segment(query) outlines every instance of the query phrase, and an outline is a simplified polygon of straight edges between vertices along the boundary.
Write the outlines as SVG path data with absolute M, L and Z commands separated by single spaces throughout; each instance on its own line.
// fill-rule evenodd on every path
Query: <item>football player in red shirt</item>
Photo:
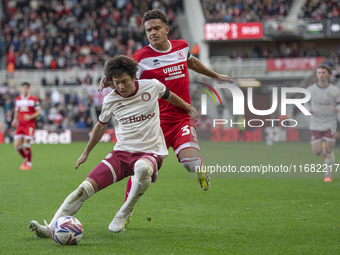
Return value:
M 32 155 L 30 144 L 31 139 L 33 138 L 35 127 L 35 119 L 41 115 L 41 108 L 39 102 L 37 98 L 29 94 L 30 89 L 30 85 L 27 81 L 21 84 L 21 94 L 15 100 L 15 111 L 14 118 L 12 122 L 12 126 L 17 126 L 16 129 L 14 139 L 14 145 L 19 154 L 23 157 L 24 161 L 20 168 L 22 170 L 28 170 L 32 169 L 32 165 L 31 161 Z
M 197 58 L 191 55 L 188 44 L 185 40 L 168 40 L 167 36 L 169 32 L 168 21 L 167 15 L 161 11 L 156 9 L 146 12 L 143 18 L 143 22 L 147 37 L 150 44 L 139 50 L 132 56 L 138 63 L 137 79 L 149 79 L 154 78 L 160 81 L 174 93 L 190 104 L 189 83 L 188 68 L 207 76 L 225 82 L 234 82 L 229 76 L 216 73 L 202 64 Z M 165 100 L 159 99 L 160 111 L 161 127 L 165 137 L 167 147 L 173 147 L 176 155 L 180 163 L 190 172 L 195 172 L 199 183 L 202 190 L 208 190 L 210 185 L 210 180 L 207 174 L 200 171 L 202 164 L 202 159 L 199 154 L 199 147 L 196 132 L 196 122 L 183 110 L 169 104 Z M 98 91 L 102 91 L 103 88 L 111 86 L 110 80 L 103 76 Z M 131 177 L 127 185 L 126 199 L 131 186 Z

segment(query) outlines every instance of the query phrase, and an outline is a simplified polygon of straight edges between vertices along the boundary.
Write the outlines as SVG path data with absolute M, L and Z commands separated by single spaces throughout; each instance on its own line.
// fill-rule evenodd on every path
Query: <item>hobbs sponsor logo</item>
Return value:
M 119 121 L 122 125 L 138 122 L 144 121 L 152 118 L 155 116 L 155 113 L 151 113 L 153 114 L 144 115 L 142 114 L 139 116 L 132 116 L 127 118 L 123 118 L 119 119 Z

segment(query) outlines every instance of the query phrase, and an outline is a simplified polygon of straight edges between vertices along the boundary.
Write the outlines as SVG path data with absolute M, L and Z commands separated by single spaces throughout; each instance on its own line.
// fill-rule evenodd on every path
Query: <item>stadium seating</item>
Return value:
M 303 6 L 302 13 L 300 17 L 303 18 L 307 18 L 315 20 L 320 20 L 332 18 L 339 18 L 340 16 L 340 3 L 339 1 L 331 0 L 323 0 L 319 1 L 307 0 Z
M 298 39 L 294 40 L 294 36 L 286 41 L 287 35 L 285 35 L 282 27 L 278 26 L 273 29 L 280 35 L 280 28 L 283 33 L 279 39 L 266 44 L 258 45 L 250 43 L 245 52 L 244 48 L 233 48 L 234 44 L 230 43 L 224 46 L 230 50 L 226 50 L 225 56 L 218 55 L 209 57 L 212 65 L 217 68 L 222 65 L 215 66 L 213 58 L 225 59 L 221 61 L 225 63 L 229 60 L 234 61 L 243 61 L 243 65 L 251 60 L 246 59 L 288 58 L 315 57 L 322 56 L 327 59 L 325 63 L 331 66 L 333 70 L 334 76 L 339 76 L 340 70 L 339 62 L 340 58 L 340 51 L 336 48 L 331 48 L 322 45 L 322 41 L 318 41 L 321 45 L 307 48 L 302 47 L 302 41 Z M 286 1 L 282 0 L 265 1 L 239 0 L 228 1 L 222 0 L 201 0 L 202 8 L 204 12 L 207 23 L 232 22 L 247 22 L 262 21 L 264 25 L 264 31 L 266 23 L 279 20 L 283 20 L 287 17 L 291 7 L 295 1 L 291 0 Z M 340 14 L 340 2 L 334 0 L 328 1 L 324 0 L 320 1 L 306 0 L 305 1 L 300 12 L 299 18 L 307 22 L 312 20 L 317 21 L 323 21 L 324 19 L 339 18 Z M 238 65 L 237 62 L 231 65 L 233 66 Z M 221 68 L 226 68 L 226 63 Z M 216 46 L 212 51 L 216 50 Z M 322 53 L 319 52 L 323 49 Z
M 76 66 L 88 69 L 101 67 L 109 57 L 118 54 L 132 55 L 138 49 L 143 47 L 148 43 L 141 25 L 143 13 L 149 9 L 158 8 L 168 13 L 170 24 L 170 33 L 169 38 L 179 39 L 179 31 L 175 20 L 176 12 L 181 6 L 181 1 L 119 1 L 94 0 L 90 1 L 4 1 L 5 16 L 3 29 L 5 40 L 8 64 L 14 64 L 16 69 L 69 69 Z
M 89 1 L 4 1 L 4 20 L 3 33 L 6 51 L 7 67 L 14 71 L 31 69 L 46 70 L 74 70 L 74 68 L 92 70 L 102 68 L 106 60 L 112 56 L 119 54 L 131 55 L 137 50 L 148 44 L 141 22 L 143 13 L 148 10 L 157 8 L 168 13 L 170 30 L 169 39 L 176 39 L 180 37 L 179 30 L 176 23 L 176 12 L 181 8 L 181 0 L 173 1 L 135 1 L 131 0 L 121 1 L 93 0 Z M 91 103 L 97 98 L 89 97 L 87 92 L 84 96 L 76 96 L 78 93 L 71 94 L 64 90 L 56 90 L 48 87 L 54 85 L 88 85 L 97 84 L 98 77 L 88 73 L 81 76 L 66 76 L 57 74 L 52 77 L 47 77 L 41 72 L 41 81 L 40 85 L 47 88 L 40 91 L 43 114 L 37 124 L 39 129 L 43 125 L 53 129 L 58 129 L 84 127 L 91 128 L 93 124 L 93 113 L 96 109 L 90 113 Z M 18 91 L 13 91 L 3 85 L 0 95 L 0 107 L 13 103 Z M 5 112 L 7 128 L 13 116 L 11 108 L 5 107 Z M 51 99 L 51 95 L 55 95 L 59 93 L 57 101 Z M 22 76 L 27 77 L 23 71 Z
M 73 98 L 74 94 L 58 88 L 60 95 L 60 102 L 53 102 L 49 99 L 55 85 L 70 88 L 80 85 L 90 90 L 90 85 L 97 84 L 103 65 L 108 58 L 116 54 L 132 55 L 136 50 L 148 44 L 141 25 L 142 14 L 148 9 L 159 8 L 168 13 L 170 21 L 170 39 L 177 39 L 181 37 L 175 18 L 181 8 L 182 0 L 172 1 L 165 0 L 153 1 L 135 1 L 131 0 L 119 1 L 92 0 L 86 1 L 69 1 L 51 2 L 35 0 L 31 1 L 4 1 L 4 21 L 3 29 L 7 60 L 7 64 L 16 70 L 15 76 L 17 85 L 28 77 L 34 78 L 35 84 L 44 87 L 40 92 L 44 113 L 41 123 L 52 128 L 74 128 L 86 126 L 83 120 L 79 122 L 78 111 L 87 121 L 90 128 L 95 115 L 89 103 L 98 99 L 89 91 L 77 98 Z M 298 41 L 291 39 L 287 41 L 282 40 L 241 42 L 244 46 L 235 49 L 226 43 L 222 42 L 218 45 L 225 45 L 229 52 L 223 56 L 212 54 L 209 59 L 212 68 L 218 72 L 226 72 L 234 78 L 244 78 L 251 77 L 260 79 L 265 76 L 279 79 L 275 73 L 268 74 L 266 70 L 266 59 L 273 58 L 284 58 L 328 56 L 319 52 L 319 48 L 313 47 L 302 49 Z M 274 0 L 270 1 L 240 0 L 200 0 L 207 22 L 246 22 L 285 19 L 294 0 Z M 306 0 L 301 18 L 320 20 L 328 18 L 338 17 L 340 4 L 335 1 L 318 1 Z M 336 77 L 340 72 L 339 61 L 340 49 L 333 52 L 329 48 L 329 56 L 328 63 L 332 66 Z M 12 102 L 17 92 L 0 88 L 0 107 L 5 106 L 5 102 Z M 280 76 L 291 77 L 305 75 L 305 71 L 281 71 Z M 190 76 L 192 80 L 201 78 L 195 73 L 190 71 Z M 10 119 L 10 113 L 6 110 L 6 119 Z M 29 69 L 37 69 L 33 74 Z M 94 116 L 91 120 L 87 118 Z M 89 93 L 92 97 L 88 98 Z
M 252 0 L 248 1 L 244 0 L 235 0 L 231 1 L 221 0 L 201 0 L 202 5 L 206 18 L 207 22 L 242 22 L 261 21 L 267 19 L 276 19 L 281 18 L 286 16 L 292 2 L 291 0 L 287 0 L 259 1 Z

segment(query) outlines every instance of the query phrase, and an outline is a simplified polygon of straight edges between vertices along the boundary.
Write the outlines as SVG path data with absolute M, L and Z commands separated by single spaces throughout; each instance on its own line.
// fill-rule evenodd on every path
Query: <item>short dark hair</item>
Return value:
M 30 87 L 30 83 L 26 82 L 24 82 L 20 85 L 22 86 L 26 86 Z
M 119 55 L 112 58 L 107 61 L 104 68 L 104 75 L 109 78 L 121 76 L 123 73 L 127 73 L 132 79 L 136 74 L 137 70 L 137 65 L 138 63 L 131 58 L 123 55 Z
M 169 21 L 168 18 L 167 14 L 158 9 L 153 9 L 155 10 L 151 10 L 145 13 L 143 17 L 142 23 L 145 24 L 145 22 L 146 22 L 152 19 L 160 19 L 164 24 L 168 26 Z
M 321 64 L 316 68 L 319 69 L 323 69 L 327 70 L 330 75 L 331 73 L 331 67 L 327 65 L 323 64 Z

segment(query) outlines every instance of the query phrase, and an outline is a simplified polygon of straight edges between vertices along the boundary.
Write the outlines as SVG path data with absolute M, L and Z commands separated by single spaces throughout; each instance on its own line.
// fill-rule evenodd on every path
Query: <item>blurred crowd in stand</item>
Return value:
M 36 0 L 26 1 L 4 0 L 4 16 L 2 24 L 6 50 L 8 69 L 70 69 L 77 66 L 81 68 L 92 69 L 101 68 L 109 57 L 119 54 L 131 56 L 135 51 L 147 45 L 148 41 L 143 30 L 142 17 L 145 12 L 150 9 L 160 9 L 168 14 L 170 31 L 169 39 L 178 39 L 180 35 L 176 20 L 176 13 L 182 6 L 182 0 L 147 0 L 143 1 L 133 0 L 68 0 L 60 1 L 54 0 L 48 1 Z
M 170 25 L 169 39 L 180 39 L 180 33 L 176 19 L 176 13 L 182 10 L 182 0 L 147 0 L 143 1 L 131 0 L 58 0 L 45 1 L 39 0 L 4 0 L 4 17 L 2 23 L 4 40 L 0 40 L 0 46 L 6 49 L 8 69 L 35 69 L 48 70 L 81 68 L 90 70 L 101 69 L 108 58 L 117 54 L 124 54 L 130 56 L 137 50 L 148 44 L 142 24 L 143 13 L 150 9 L 160 9 L 168 14 Z M 37 124 L 37 128 L 45 127 L 56 130 L 92 128 L 100 110 L 101 102 L 106 93 L 98 93 L 94 87 L 98 84 L 101 77 L 95 77 L 89 73 L 84 77 L 80 78 L 76 75 L 72 78 L 58 76 L 46 78 L 43 74 L 40 85 L 44 91 L 39 95 L 43 113 Z M 202 6 L 207 22 L 247 22 L 278 19 L 284 18 L 288 13 L 293 0 L 201 0 Z M 317 57 L 321 55 L 317 48 L 301 49 L 297 41 L 278 41 L 274 50 L 254 44 L 250 51 L 244 52 L 237 49 L 231 51 L 229 57 L 234 60 L 241 60 L 247 58 L 278 58 Z M 340 2 L 333 0 L 325 1 L 307 0 L 303 6 L 300 18 L 311 18 L 315 20 L 340 17 Z M 14 100 L 19 91 L 2 84 L 0 88 L 0 107 L 4 106 L 7 128 L 9 128 L 14 114 Z M 333 77 L 340 77 L 340 43 L 338 48 L 332 51 L 325 62 L 333 68 Z M 200 91 L 193 87 L 191 91 L 193 105 L 200 110 Z M 201 116 L 198 126 L 210 128 L 211 122 L 208 116 Z M 88 92 L 80 93 L 66 89 L 78 86 Z M 191 51 L 198 57 L 199 52 L 198 43 Z M 222 118 L 224 109 L 220 107 L 216 109 L 218 116 Z
M 225 0 L 201 0 L 202 6 L 207 22 L 249 22 L 260 21 L 268 19 L 278 19 L 282 18 L 286 16 L 291 6 L 292 0 Z
M 311 19 L 318 21 L 325 19 L 335 18 L 339 18 L 340 16 L 340 2 L 337 0 L 306 0 L 301 12 L 300 18 Z
M 67 0 L 61 1 L 53 0 L 49 1 L 35 0 L 27 1 L 3 0 L 4 16 L 2 24 L 4 40 L 0 44 L 6 49 L 7 66 L 8 70 L 13 71 L 19 69 L 36 69 L 47 70 L 80 68 L 85 69 L 97 69 L 102 68 L 106 60 L 112 56 L 119 54 L 131 56 L 134 52 L 148 44 L 143 28 L 142 21 L 143 14 L 150 9 L 160 9 L 168 14 L 170 31 L 168 39 L 179 39 L 180 35 L 176 20 L 176 14 L 182 7 L 182 0 L 148 0 L 144 1 L 130 0 Z M 84 78 L 67 78 L 56 75 L 54 80 L 49 80 L 43 75 L 40 85 L 44 87 L 43 93 L 38 94 L 42 109 L 42 116 L 37 121 L 37 128 L 43 127 L 56 130 L 93 128 L 93 117 L 97 117 L 105 93 L 98 94 L 90 85 L 97 85 L 99 77 L 93 77 L 88 73 Z M 6 128 L 10 129 L 11 122 L 14 114 L 14 99 L 20 93 L 17 89 L 9 87 L 3 83 L 0 87 L 0 105 L 5 109 Z M 87 93 L 80 94 L 71 90 L 58 89 L 54 86 L 74 85 L 87 85 L 85 90 Z

